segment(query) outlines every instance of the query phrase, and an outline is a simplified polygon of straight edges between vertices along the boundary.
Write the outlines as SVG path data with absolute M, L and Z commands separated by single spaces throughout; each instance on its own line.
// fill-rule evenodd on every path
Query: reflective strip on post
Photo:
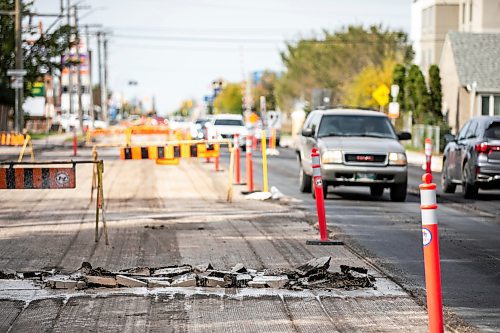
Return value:
M 429 156 L 432 155 L 432 142 L 430 138 L 426 138 L 425 141 L 425 155 Z

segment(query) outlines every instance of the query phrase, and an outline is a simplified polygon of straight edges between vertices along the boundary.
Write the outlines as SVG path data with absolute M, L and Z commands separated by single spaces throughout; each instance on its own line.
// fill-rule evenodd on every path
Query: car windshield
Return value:
M 236 119 L 216 119 L 214 123 L 214 125 L 231 126 L 244 126 L 244 124 L 242 120 Z
M 485 133 L 485 138 L 491 139 L 495 139 L 500 140 L 500 122 L 494 122 L 490 124 Z
M 348 136 L 371 137 L 396 139 L 397 137 L 389 121 L 386 117 L 357 115 L 324 115 L 321 121 L 318 133 L 318 137 L 339 136 Z

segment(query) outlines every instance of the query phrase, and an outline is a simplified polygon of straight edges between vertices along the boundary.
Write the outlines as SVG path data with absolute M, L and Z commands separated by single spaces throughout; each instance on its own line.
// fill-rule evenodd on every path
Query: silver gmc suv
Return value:
M 299 179 L 301 192 L 311 192 L 312 186 L 312 175 L 311 152 L 315 146 L 319 149 L 321 157 L 321 171 L 324 187 L 324 195 L 326 199 L 328 187 L 341 185 L 369 187 L 371 195 L 377 197 L 381 196 L 386 188 L 390 188 L 390 196 L 392 201 L 402 201 L 406 200 L 407 184 L 407 161 L 404 147 L 398 141 L 411 139 L 411 134 L 405 132 L 397 134 L 387 116 L 381 112 L 351 109 L 313 110 L 308 116 L 304 124 L 297 153 L 300 166 L 300 172 Z

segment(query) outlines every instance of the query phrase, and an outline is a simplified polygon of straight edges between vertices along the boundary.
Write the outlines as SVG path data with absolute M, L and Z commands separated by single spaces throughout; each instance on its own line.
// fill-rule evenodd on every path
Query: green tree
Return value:
M 436 119 L 442 120 L 442 90 L 440 72 L 438 65 L 432 65 L 429 69 L 429 82 L 430 104 L 430 109 Z
M 397 64 L 394 68 L 392 79 L 392 84 L 400 86 L 399 87 L 399 91 L 397 99 L 397 101 L 399 104 L 402 111 L 404 111 L 404 107 L 405 95 L 404 88 L 406 76 L 406 68 L 405 66 L 401 64 Z
M 276 100 L 275 93 L 277 78 L 277 73 L 270 71 L 264 71 L 261 77 L 260 82 L 253 87 L 252 93 L 253 97 L 253 102 L 255 100 L 256 110 L 260 112 L 260 105 L 259 101 L 261 96 L 266 96 L 266 110 L 276 110 Z
M 396 62 L 390 59 L 386 59 L 381 67 L 372 65 L 367 66 L 346 86 L 346 93 L 342 104 L 349 106 L 356 107 L 379 108 L 378 102 L 372 97 L 372 93 L 382 84 L 390 86 L 392 79 L 392 75 Z
M 331 88 L 334 93 L 332 103 L 337 104 L 345 99 L 351 80 L 355 77 L 367 66 L 382 67 L 385 60 L 390 59 L 405 63 L 412 59 L 412 50 L 405 33 L 401 31 L 391 31 L 378 26 L 373 26 L 367 29 L 361 26 L 351 26 L 332 33 L 325 31 L 316 38 L 303 39 L 295 43 L 289 43 L 286 50 L 281 55 L 286 71 L 278 82 L 276 89 L 276 96 L 278 103 L 282 109 L 287 110 L 296 99 L 304 98 L 310 102 L 312 88 Z
M 241 84 L 237 83 L 228 83 L 219 95 L 215 99 L 213 104 L 215 109 L 215 113 L 227 113 L 242 114 L 242 99 L 243 97 L 241 89 Z
M 28 44 L 23 40 L 23 59 L 24 67 L 27 71 L 25 78 L 25 95 L 31 94 L 27 87 L 38 80 L 45 74 L 53 74 L 61 71 L 61 64 L 60 57 L 68 47 L 67 37 L 70 32 L 71 27 L 65 25 L 56 29 L 54 32 L 43 34 L 36 40 Z M 0 15 L 0 104 L 14 106 L 14 90 L 10 88 L 10 78 L 7 74 L 7 70 L 15 67 L 15 43 L 14 16 L 10 15 Z M 0 11 L 13 11 L 15 8 L 15 0 L 1 0 L 0 5 Z M 23 1 L 23 12 L 29 12 L 32 6 L 32 2 Z M 23 36 L 35 35 L 33 30 L 23 29 Z

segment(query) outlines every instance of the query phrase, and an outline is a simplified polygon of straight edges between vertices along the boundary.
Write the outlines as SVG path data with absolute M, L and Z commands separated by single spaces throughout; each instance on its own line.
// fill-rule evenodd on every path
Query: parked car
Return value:
M 404 147 L 397 140 L 407 140 L 411 138 L 410 134 L 405 132 L 397 134 L 387 116 L 381 112 L 364 110 L 342 109 L 320 110 L 312 111 L 308 116 L 304 124 L 301 137 L 299 138 L 298 157 L 300 167 L 299 182 L 301 192 L 312 192 L 312 168 L 311 153 L 313 148 L 319 148 L 321 160 L 321 174 L 323 179 L 324 195 L 326 199 L 329 186 L 345 185 L 350 186 L 366 186 L 370 188 L 371 195 L 375 197 L 381 196 L 386 188 L 390 188 L 390 197 L 392 201 L 405 201 L 407 191 L 407 161 Z
M 209 127 L 209 125 L 211 121 L 209 118 L 198 118 L 192 123 L 190 127 L 191 137 L 194 139 L 208 139 L 208 131 L 207 124 Z
M 456 137 L 449 134 L 445 136 L 447 144 L 444 150 L 443 159 L 442 184 L 443 191 L 447 193 L 454 193 L 457 185 L 461 185 L 463 194 L 465 198 L 476 198 L 479 189 L 500 189 L 500 116 L 481 116 L 470 119 L 462 128 Z
M 212 124 L 215 129 L 218 138 L 231 139 L 233 138 L 235 134 L 239 135 L 240 146 L 244 148 L 245 141 L 245 137 L 247 134 L 247 129 L 244 122 L 242 115 L 232 114 L 220 114 L 213 117 Z

